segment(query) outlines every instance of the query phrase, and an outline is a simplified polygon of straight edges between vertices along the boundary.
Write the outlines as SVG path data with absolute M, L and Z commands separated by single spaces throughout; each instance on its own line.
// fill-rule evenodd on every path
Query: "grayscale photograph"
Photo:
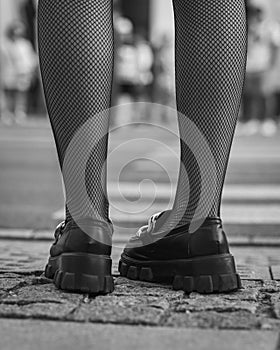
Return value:
M 171 350 L 280 350 L 280 0 L 0 0 L 0 350 L 7 350 Z

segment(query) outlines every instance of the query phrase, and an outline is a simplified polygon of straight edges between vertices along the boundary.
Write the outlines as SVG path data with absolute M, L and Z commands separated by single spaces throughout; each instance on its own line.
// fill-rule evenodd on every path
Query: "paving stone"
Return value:
M 166 285 L 146 282 L 140 281 L 135 281 L 127 279 L 122 277 L 118 277 L 115 281 L 115 288 L 114 295 L 134 295 L 138 296 L 139 294 L 143 294 L 147 296 L 155 296 L 159 297 L 163 296 L 168 300 L 180 297 L 186 294 L 182 291 L 174 291 L 171 285 Z
M 94 299 L 88 304 L 81 305 L 69 318 L 69 319 L 77 321 L 99 322 L 104 323 L 132 324 L 143 325 L 160 325 L 162 316 L 169 307 L 168 301 L 164 299 L 159 300 L 159 297 L 154 297 L 142 295 L 137 296 L 118 296 L 110 295 L 108 296 L 100 296 Z
M 279 319 L 263 318 L 261 321 L 261 325 L 260 329 L 267 330 L 280 330 L 280 321 Z M 278 349 L 274 349 L 277 350 L 279 350 Z M 280 341 L 280 336 L 279 339 Z M 279 344 L 280 346 L 280 343 Z M 280 347 L 279 349 L 280 350 Z
M 30 304 L 20 305 L 14 304 L 16 305 L 6 304 L 0 304 L 0 318 L 31 318 L 52 319 L 63 320 L 70 313 L 75 309 L 75 305 L 68 303 L 58 303 L 54 302 L 40 303 L 34 303 L 30 302 Z
M 260 292 L 273 293 L 278 293 L 280 290 L 280 281 L 272 280 L 270 281 L 265 281 L 262 283 L 262 287 L 260 288 L 259 289 Z
M 271 304 L 272 304 L 275 315 L 279 320 L 280 318 L 280 292 L 278 293 L 274 293 L 271 298 Z
M 280 259 L 279 255 L 280 247 L 263 247 L 249 246 L 245 247 L 239 246 L 231 246 L 231 251 L 235 258 L 237 265 L 240 266 L 246 265 L 253 266 L 263 266 L 280 265 Z M 271 262 L 275 261 L 275 263 Z
M 246 289 L 259 288 L 263 286 L 266 281 L 254 280 L 242 280 L 242 288 L 246 290 Z M 269 281 L 270 283 L 270 280 Z
M 240 274 L 241 279 L 252 280 L 263 280 L 261 281 L 267 280 L 271 280 L 271 278 L 270 271 L 268 266 L 246 265 L 237 265 L 237 269 L 239 274 Z
M 13 274 L 7 274 L 3 275 L 0 275 L 0 291 L 4 293 L 26 283 L 27 278 L 19 275 Z
M 67 293 L 60 290 L 57 290 L 53 283 L 45 284 L 35 284 L 37 279 L 33 279 L 29 285 L 22 287 L 13 292 L 9 293 L 5 298 L 1 300 L 1 303 L 17 304 L 21 304 L 32 303 L 51 302 L 59 304 L 70 303 L 78 305 L 83 299 L 83 295 L 72 293 Z
M 236 299 L 231 298 L 227 299 L 218 295 L 209 295 L 206 297 L 192 292 L 189 299 L 180 300 L 180 304 L 175 307 L 173 311 L 180 312 L 202 312 L 206 311 L 227 312 L 246 311 L 250 313 L 255 313 L 257 309 L 258 304 L 254 301 L 255 302 L 249 301 L 244 301 L 237 297 Z
M 166 320 L 164 324 L 166 326 L 176 327 L 207 328 L 232 329 L 249 329 L 260 328 L 261 324 L 260 320 L 257 316 L 246 311 L 228 312 L 204 311 L 202 312 L 172 313 Z
M 233 293 L 225 294 L 223 298 L 226 300 L 234 300 L 237 302 L 243 301 L 247 301 L 249 302 L 251 301 L 256 302 L 259 294 L 259 289 L 262 285 L 262 283 L 258 281 L 242 281 L 243 288 Z
M 279 281 L 280 281 L 280 265 L 275 265 L 277 266 L 273 265 L 275 266 L 271 266 L 271 270 L 273 279 Z
M 48 256 L 50 244 L 49 242 L 41 242 L 9 240 L 1 240 L 0 245 L 0 272 L 29 272 L 40 271 L 44 270 L 44 269 Z

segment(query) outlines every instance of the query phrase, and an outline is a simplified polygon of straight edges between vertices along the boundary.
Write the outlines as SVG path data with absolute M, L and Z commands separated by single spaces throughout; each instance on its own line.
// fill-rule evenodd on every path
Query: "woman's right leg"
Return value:
M 111 262 L 110 258 L 112 230 L 108 216 L 108 205 L 106 193 L 106 166 L 108 130 L 113 66 L 113 45 L 112 0 L 39 0 L 38 13 L 38 41 L 41 73 L 47 107 L 56 143 L 59 160 L 63 175 L 66 199 L 66 222 L 56 230 L 56 243 L 51 247 L 51 255 L 46 270 L 47 277 L 54 278 L 56 286 L 63 289 L 97 293 L 112 291 Z

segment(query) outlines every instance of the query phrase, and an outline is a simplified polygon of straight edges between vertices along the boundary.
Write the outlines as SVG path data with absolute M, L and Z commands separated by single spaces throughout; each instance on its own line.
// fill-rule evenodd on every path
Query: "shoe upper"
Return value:
M 75 222 L 71 220 L 58 226 L 55 232 L 55 241 L 51 247 L 50 254 L 52 257 L 57 256 L 63 253 L 76 252 L 97 254 L 98 255 L 111 255 L 112 239 L 113 229 L 111 224 L 102 221 L 85 218 L 78 220 Z
M 225 232 L 223 231 L 221 219 L 217 218 L 207 218 L 199 228 L 195 232 L 191 233 L 188 232 L 188 225 L 178 227 L 169 232 L 161 232 L 160 235 L 154 232 L 156 225 L 152 226 L 154 230 L 150 231 L 146 229 L 148 226 L 143 227 L 144 228 L 144 232 L 140 230 L 137 235 L 131 238 L 124 250 L 124 254 L 132 259 L 143 260 L 162 260 L 183 259 L 193 257 L 210 255 L 223 254 L 229 253 L 229 248 Z

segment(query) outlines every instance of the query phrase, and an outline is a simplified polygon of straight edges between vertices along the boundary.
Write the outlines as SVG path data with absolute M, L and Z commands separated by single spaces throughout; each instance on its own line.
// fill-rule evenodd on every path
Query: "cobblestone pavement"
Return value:
M 280 272 L 279 265 L 271 265 L 279 261 L 279 248 L 251 247 L 233 247 L 232 251 L 236 257 L 239 272 L 243 281 L 243 289 L 235 293 L 218 295 L 200 295 L 196 293 L 186 294 L 180 291 L 173 291 L 171 286 L 132 281 L 119 277 L 117 270 L 117 262 L 122 247 L 114 247 L 113 253 L 115 284 L 115 290 L 111 295 L 92 297 L 85 295 L 67 293 L 57 290 L 52 283 L 41 274 L 47 258 L 50 242 L 40 241 L 0 240 L 0 318 L 21 318 L 110 324 L 133 325 L 139 325 L 182 328 L 225 329 L 245 329 L 280 330 Z
M 0 273 L 0 318 L 27 318 L 51 320 L 118 324 L 127 325 L 142 325 L 192 328 L 247 329 L 280 330 L 280 281 L 243 280 L 243 289 L 235 293 L 219 295 L 200 295 L 196 293 L 186 294 L 180 291 L 173 291 L 170 286 L 131 281 L 120 277 L 115 277 L 115 290 L 111 295 L 94 297 L 63 292 L 56 289 L 51 281 L 40 275 L 20 273 Z

